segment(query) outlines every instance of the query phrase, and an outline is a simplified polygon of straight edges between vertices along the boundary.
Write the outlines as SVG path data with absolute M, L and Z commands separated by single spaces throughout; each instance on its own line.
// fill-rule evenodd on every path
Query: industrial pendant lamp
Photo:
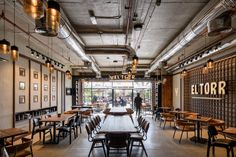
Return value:
M 185 68 L 181 73 L 182 78 L 183 77 L 187 76 L 187 70 Z
M 46 65 L 49 70 L 51 63 L 51 62 L 48 58 L 45 62 Z
M 57 35 L 59 27 L 60 19 L 60 6 L 58 2 L 57 4 L 57 2 L 53 0 L 49 0 L 47 3 L 46 16 L 46 26 L 47 30 L 56 35 Z
M 68 79 L 71 79 L 72 74 L 71 73 L 68 69 L 65 73 Z
M 24 9 L 25 13 L 32 17 L 34 19 L 39 19 L 44 16 L 43 5 L 43 0 L 24 0 Z
M 2 54 L 8 54 L 10 49 L 10 42 L 5 39 L 5 18 L 3 21 L 4 23 L 4 27 L 3 25 L 4 31 L 3 30 L 4 35 L 4 39 L 0 40 L 0 50 Z M 5 17 L 5 0 L 4 0 L 4 4 L 3 17 Z
M 131 64 L 137 66 L 138 64 L 138 57 L 135 55 L 133 58 L 133 64 Z
M 204 74 L 207 74 L 208 72 L 208 68 L 206 64 L 205 64 L 202 70 L 203 75 Z
M 14 2 L 14 45 L 12 46 L 11 47 L 11 57 L 13 61 L 17 61 L 19 56 L 19 54 L 18 50 L 19 50 L 17 46 L 15 46 L 15 1 Z
M 49 71 L 52 73 L 54 72 L 54 66 L 55 65 L 51 64 L 50 65 Z

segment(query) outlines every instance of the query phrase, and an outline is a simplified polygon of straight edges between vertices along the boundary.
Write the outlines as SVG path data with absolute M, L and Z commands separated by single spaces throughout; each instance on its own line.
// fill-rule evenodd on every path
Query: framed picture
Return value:
M 55 76 L 52 76 L 52 82 L 56 82 L 56 80 Z
M 55 95 L 52 95 L 52 101 L 55 101 L 56 97 Z
M 72 88 L 66 88 L 66 95 L 72 95 Z
M 44 95 L 44 102 L 47 102 L 48 100 L 48 95 Z
M 38 91 L 38 83 L 34 83 L 33 85 L 33 89 L 34 91 Z
M 19 98 L 19 104 L 25 104 L 25 96 L 24 95 L 20 95 Z
M 25 76 L 25 68 L 20 67 L 19 70 L 19 76 Z
M 25 82 L 20 81 L 19 84 L 19 90 L 25 90 Z
M 54 86 L 52 86 L 52 91 L 56 91 L 56 87 Z
M 44 91 L 48 91 L 48 85 L 44 85 Z
M 38 102 L 38 95 L 34 95 L 33 97 L 33 101 L 34 103 Z
M 44 74 L 44 81 L 48 81 L 48 75 L 46 74 Z
M 34 71 L 33 74 L 34 79 L 38 79 L 38 72 L 36 71 Z

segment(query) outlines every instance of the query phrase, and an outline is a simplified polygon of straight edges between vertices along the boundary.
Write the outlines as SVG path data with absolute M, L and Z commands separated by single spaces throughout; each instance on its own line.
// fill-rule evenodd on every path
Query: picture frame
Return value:
M 33 89 L 34 91 L 38 91 L 38 83 L 34 83 L 33 85 Z
M 44 74 L 44 81 L 48 81 L 48 75 L 46 74 Z
M 21 81 L 19 83 L 19 90 L 25 90 L 25 82 Z
M 48 95 L 44 95 L 44 102 L 47 102 L 48 100 Z
M 55 101 L 56 100 L 56 96 L 54 95 L 52 95 L 52 101 Z
M 38 95 L 34 95 L 33 98 L 33 102 L 36 103 L 38 102 Z
M 48 85 L 46 83 L 44 86 L 44 91 L 48 91 Z
M 19 76 L 23 76 L 24 78 L 25 74 L 25 68 L 20 67 L 19 70 Z
M 33 77 L 34 79 L 38 79 L 38 72 L 36 71 L 33 72 Z
M 72 88 L 66 88 L 66 95 L 72 95 Z
M 54 76 L 52 76 L 52 82 L 56 82 L 56 77 Z
M 25 95 L 20 95 L 19 98 L 19 104 L 25 104 Z
M 53 92 L 56 91 L 56 87 L 54 86 L 52 86 L 52 90 Z

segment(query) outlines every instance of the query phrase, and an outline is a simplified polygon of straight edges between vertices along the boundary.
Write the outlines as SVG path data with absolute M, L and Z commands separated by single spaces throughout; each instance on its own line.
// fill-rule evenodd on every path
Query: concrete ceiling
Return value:
M 94 62 L 101 72 L 110 72 L 117 71 L 121 72 L 131 63 L 130 58 L 133 54 L 120 53 L 112 49 L 108 52 L 95 51 L 94 53 L 86 52 L 86 47 L 114 47 L 127 47 L 139 57 L 139 63 L 137 71 L 144 73 L 153 63 L 157 56 L 161 54 L 175 39 L 189 24 L 193 19 L 205 13 L 199 12 L 206 6 L 212 6 L 221 0 L 161 0 L 160 6 L 156 6 L 156 0 L 58 0 L 62 10 L 78 37 L 83 42 L 84 53 Z M 21 5 L 23 0 L 18 0 L 16 24 L 25 31 L 30 31 L 32 44 L 38 50 L 49 56 L 57 59 L 66 65 L 79 65 L 75 69 L 80 72 L 87 73 L 94 73 L 91 69 L 81 68 L 84 64 L 81 58 L 62 40 L 58 37 L 50 38 L 34 33 L 35 24 L 33 19 L 29 18 L 24 12 Z M 167 61 L 169 66 L 175 65 L 179 60 L 183 51 L 185 51 L 185 57 L 192 54 L 201 46 L 202 48 L 207 44 L 224 37 L 222 36 L 209 38 L 205 38 L 206 30 L 200 36 L 186 46 L 184 50 L 182 49 Z M 28 45 L 28 35 L 17 28 L 17 42 L 24 42 L 24 48 L 22 53 L 29 56 L 29 52 L 25 51 L 25 46 Z M 7 1 L 6 6 L 6 17 L 13 22 L 13 5 L 12 1 Z M 12 35 L 8 35 L 12 32 L 13 25 L 6 23 L 8 40 L 12 40 Z M 93 11 L 96 18 L 97 24 L 93 25 L 88 11 Z M 142 24 L 142 30 L 134 30 L 135 24 Z M 3 25 L 0 25 L 0 29 L 3 30 Z M 48 52 L 51 46 L 53 51 Z M 3 0 L 0 0 L 0 3 L 3 5 Z M 1 10 L 4 8 L 1 4 Z

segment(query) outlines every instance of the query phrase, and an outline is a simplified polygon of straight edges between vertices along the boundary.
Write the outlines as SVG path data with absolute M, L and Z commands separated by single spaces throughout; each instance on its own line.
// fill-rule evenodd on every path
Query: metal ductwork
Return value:
M 135 50 L 131 47 L 126 45 L 122 46 L 116 45 L 108 45 L 106 46 L 95 46 L 85 47 L 86 54 L 89 55 L 95 56 L 96 55 L 107 55 L 105 54 L 113 55 L 111 54 L 118 55 L 116 54 L 120 55 L 124 54 L 125 55 L 129 57 L 127 58 L 131 58 L 136 55 Z
M 72 49 L 84 62 L 91 62 L 91 67 L 92 69 L 97 75 L 101 75 L 101 73 L 95 62 L 92 61 L 85 53 L 84 47 L 84 43 L 82 42 L 80 38 L 75 32 L 72 27 L 72 26 L 69 25 L 69 21 L 65 21 L 65 20 L 67 18 L 63 17 L 64 21 L 60 23 L 60 31 L 59 29 L 58 35 L 60 38 L 60 39 L 64 40 L 68 47 Z M 62 15 L 64 15 L 63 13 Z
M 192 26 L 190 25 L 192 24 L 194 20 L 189 24 L 186 28 L 173 42 L 168 45 L 168 47 L 163 50 L 156 58 L 152 63 L 150 69 L 144 74 L 147 75 L 153 71 L 159 66 L 162 61 L 165 61 L 172 57 L 175 54 L 182 48 L 185 46 L 197 36 L 206 28 L 208 20 L 209 21 L 217 17 L 221 14 L 228 10 L 233 9 L 235 8 L 236 4 L 236 0 L 222 0 L 217 3 L 211 11 L 209 11 L 199 20 Z

